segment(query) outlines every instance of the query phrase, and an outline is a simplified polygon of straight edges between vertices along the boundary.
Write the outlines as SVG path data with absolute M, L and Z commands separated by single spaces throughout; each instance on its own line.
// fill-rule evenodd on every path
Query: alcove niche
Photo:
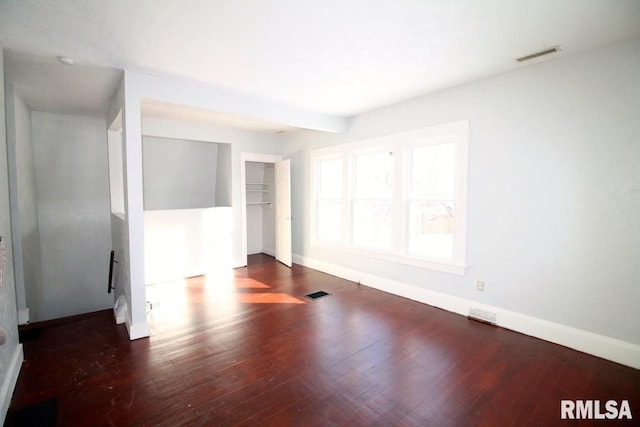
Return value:
M 204 274 L 209 274 L 231 266 L 232 238 L 231 179 L 231 153 L 230 144 L 142 135 L 143 164 L 145 270 L 145 284 L 166 282 Z

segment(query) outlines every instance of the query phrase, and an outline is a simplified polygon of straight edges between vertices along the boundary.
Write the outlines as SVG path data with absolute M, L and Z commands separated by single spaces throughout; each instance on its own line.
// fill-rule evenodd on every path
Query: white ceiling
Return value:
M 415 97 L 540 62 L 640 37 L 640 0 L 241 0 L 108 0 L 0 0 L 0 42 L 6 51 L 6 76 L 16 82 L 32 108 L 48 111 L 102 112 L 124 69 L 191 79 L 259 96 L 288 106 L 333 115 L 350 116 Z M 562 51 L 521 65 L 513 59 L 558 44 Z M 55 61 L 60 54 L 75 59 L 76 66 L 64 66 Z M 157 105 L 150 107 L 162 116 L 169 113 Z

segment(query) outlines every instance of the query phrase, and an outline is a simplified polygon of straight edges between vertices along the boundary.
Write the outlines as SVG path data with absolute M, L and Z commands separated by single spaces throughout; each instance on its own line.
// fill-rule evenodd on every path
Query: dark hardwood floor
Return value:
M 640 421 L 640 371 L 516 333 L 472 320 L 299 266 L 289 269 L 264 255 L 251 256 L 249 267 L 232 271 L 227 277 L 192 278 L 178 284 L 151 286 L 147 292 L 153 307 L 149 313 L 152 337 L 130 342 L 124 326 L 114 324 L 111 310 L 76 317 L 70 321 L 31 326 L 23 331 L 25 359 L 11 406 L 13 410 L 56 397 L 59 426 L 251 425 L 298 426 L 333 425 L 364 426 L 515 426 L 586 425 L 590 423 L 560 419 L 560 399 L 629 400 L 635 424 Z M 303 296 L 320 289 L 332 294 L 312 301 Z

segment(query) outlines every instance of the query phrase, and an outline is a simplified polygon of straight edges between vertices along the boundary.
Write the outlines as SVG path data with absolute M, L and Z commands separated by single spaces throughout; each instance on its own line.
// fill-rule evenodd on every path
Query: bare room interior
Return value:
M 0 420 L 6 426 L 41 425 L 437 425 L 561 425 L 565 423 L 638 425 L 640 410 L 640 1 L 447 1 L 187 1 L 8 0 L 0 2 Z

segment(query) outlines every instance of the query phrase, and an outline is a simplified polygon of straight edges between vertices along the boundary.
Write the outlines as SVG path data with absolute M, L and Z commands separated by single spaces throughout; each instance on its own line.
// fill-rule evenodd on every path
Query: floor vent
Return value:
M 474 307 L 470 307 L 468 316 L 470 319 L 493 325 L 497 324 L 496 320 L 497 314 L 494 312 Z
M 315 292 L 305 295 L 308 298 L 314 300 L 325 296 L 330 295 L 330 294 L 324 291 L 318 291 L 316 292 Z

